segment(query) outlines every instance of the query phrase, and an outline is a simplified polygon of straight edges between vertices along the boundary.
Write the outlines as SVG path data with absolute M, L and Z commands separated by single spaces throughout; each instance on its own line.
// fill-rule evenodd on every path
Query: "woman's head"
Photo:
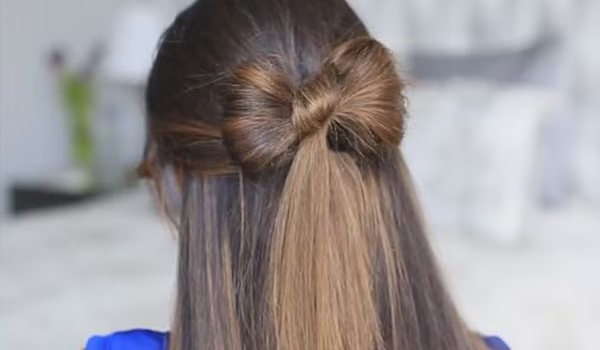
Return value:
M 440 281 L 411 192 L 410 180 L 398 150 L 404 131 L 405 113 L 401 82 L 391 52 L 371 37 L 345 0 L 206 0 L 195 3 L 178 17 L 163 38 L 149 81 L 147 96 L 149 134 L 145 162 L 161 193 L 165 192 L 167 173 L 175 173 L 180 195 L 170 206 L 178 206 L 179 250 L 178 298 L 171 338 L 171 350 L 210 349 L 336 350 L 361 349 L 449 350 L 475 348 Z
M 147 95 L 147 107 L 152 118 L 149 123 L 157 129 L 171 125 L 174 118 L 204 123 L 203 143 L 194 138 L 187 152 L 199 151 L 196 157 L 185 157 L 192 167 L 209 171 L 242 167 L 247 175 L 260 173 L 289 165 L 301 140 L 323 129 L 328 129 L 329 146 L 354 154 L 359 158 L 376 155 L 381 149 L 399 144 L 402 135 L 404 113 L 401 93 L 402 85 L 395 71 L 393 58 L 381 44 L 370 38 L 362 24 L 344 1 L 260 1 L 200 1 L 181 14 L 165 36 L 151 77 Z M 184 157 L 180 152 L 181 140 L 177 137 L 170 149 L 172 157 Z

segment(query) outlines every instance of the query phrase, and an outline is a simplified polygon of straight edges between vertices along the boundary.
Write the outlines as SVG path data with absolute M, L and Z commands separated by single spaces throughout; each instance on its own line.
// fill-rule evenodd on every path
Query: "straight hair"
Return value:
M 171 350 L 475 350 L 483 346 L 468 330 L 447 293 L 425 233 L 410 177 L 399 149 L 404 133 L 406 114 L 403 87 L 393 55 L 374 38 L 344 0 L 200 0 L 180 14 L 164 35 L 147 86 L 148 138 L 143 170 L 152 179 L 178 229 L 179 252 L 177 298 L 169 344 Z

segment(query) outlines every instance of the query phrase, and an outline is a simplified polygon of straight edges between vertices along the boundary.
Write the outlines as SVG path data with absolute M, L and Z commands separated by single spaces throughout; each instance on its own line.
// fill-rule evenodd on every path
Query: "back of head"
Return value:
M 476 349 L 445 291 L 424 234 L 409 179 L 398 148 L 403 138 L 405 113 L 401 82 L 391 53 L 370 35 L 344 0 L 202 0 L 181 13 L 164 36 L 148 85 L 149 133 L 145 163 L 161 194 L 165 192 L 165 174 L 171 170 L 176 176 L 179 192 L 177 221 L 180 247 L 177 304 L 170 345 L 172 350 L 210 349 L 337 350 L 393 349 L 414 350 Z

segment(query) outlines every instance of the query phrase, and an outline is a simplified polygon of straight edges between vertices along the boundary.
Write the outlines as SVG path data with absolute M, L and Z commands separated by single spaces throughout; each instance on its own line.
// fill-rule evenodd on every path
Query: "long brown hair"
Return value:
M 177 302 L 170 340 L 170 350 L 381 350 L 468 350 L 480 347 L 471 337 L 446 292 L 427 241 L 410 180 L 399 150 L 405 127 L 403 85 L 390 52 L 370 35 L 345 0 L 202 0 L 180 14 L 164 36 L 148 83 L 147 98 L 149 133 L 144 166 L 170 207 L 179 231 L 179 262 Z M 175 175 L 176 186 L 167 186 L 167 174 Z M 175 190 L 181 196 L 169 196 Z

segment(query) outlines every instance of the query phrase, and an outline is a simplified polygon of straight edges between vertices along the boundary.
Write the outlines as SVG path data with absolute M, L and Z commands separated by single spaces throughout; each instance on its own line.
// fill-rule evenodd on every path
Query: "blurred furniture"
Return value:
M 10 188 L 10 206 L 11 212 L 15 215 L 27 214 L 31 212 L 72 206 L 90 201 L 109 193 L 109 192 L 96 186 L 90 186 L 88 177 L 77 169 L 42 177 L 26 178 L 22 178 L 14 182 Z
M 53 186 L 49 184 L 29 182 L 23 182 L 12 185 L 11 192 L 11 212 L 15 215 L 21 215 L 40 210 L 55 209 L 61 207 L 70 206 L 83 203 L 89 201 L 98 197 L 102 193 L 94 190 L 84 190 L 68 189 L 57 186 Z
M 600 47 L 597 43 L 600 36 L 600 1 L 590 0 L 401 0 L 350 0 L 367 23 L 374 35 L 382 40 L 398 53 L 404 69 L 411 69 L 406 65 L 412 58 L 421 58 L 425 55 L 436 55 L 451 58 L 458 56 L 480 58 L 491 53 L 498 57 L 507 53 L 514 58 L 519 57 L 510 53 L 535 53 L 532 49 L 549 36 L 559 39 L 558 51 L 552 50 L 538 57 L 537 68 L 545 67 L 548 77 L 552 77 L 552 83 L 545 83 L 545 88 L 562 100 L 545 128 L 540 153 L 545 154 L 539 168 L 542 199 L 557 205 L 563 204 L 573 195 L 600 206 L 600 110 L 598 92 L 600 88 Z M 513 85 L 515 81 L 506 81 L 515 75 L 484 77 L 479 70 L 478 78 L 489 78 L 496 83 L 498 77 Z M 512 70 L 519 65 L 523 61 L 513 61 Z M 469 80 L 473 77 L 461 75 L 460 79 Z
M 540 136 L 544 124 L 552 114 L 556 101 L 551 94 L 539 89 L 520 87 L 509 88 L 488 83 L 457 81 L 456 82 L 420 84 L 409 90 L 409 123 L 403 149 L 416 183 L 418 193 L 423 203 L 426 216 L 435 234 L 469 234 L 502 244 L 516 244 L 522 240 L 527 216 L 536 204 L 536 178 L 538 174 Z

